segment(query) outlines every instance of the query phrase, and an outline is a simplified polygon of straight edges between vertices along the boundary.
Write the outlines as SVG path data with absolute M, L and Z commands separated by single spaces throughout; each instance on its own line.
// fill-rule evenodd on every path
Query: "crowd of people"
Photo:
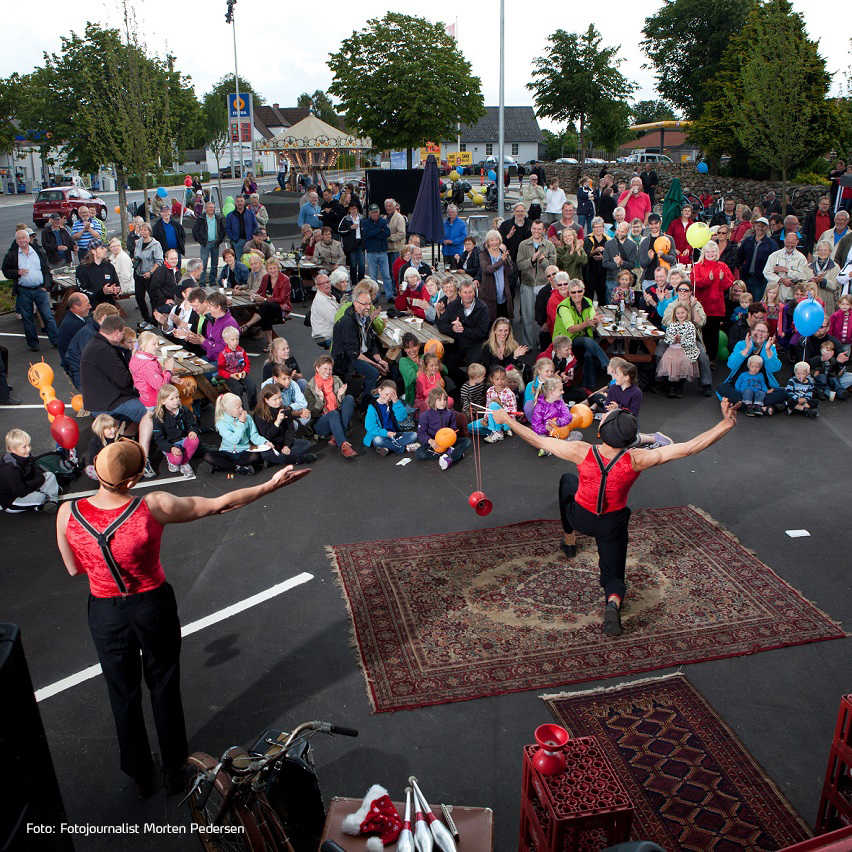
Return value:
M 96 452 L 128 431 L 135 433 L 147 456 L 143 476 L 154 477 L 152 456 L 161 453 L 170 472 L 190 475 L 200 459 L 213 470 L 251 474 L 266 465 L 313 461 L 323 440 L 349 460 L 359 455 L 353 428 L 364 428 L 361 444 L 379 454 L 412 453 L 445 469 L 463 457 L 472 436 L 493 444 L 512 434 L 493 417 L 498 407 L 517 415 L 542 434 L 578 440 L 567 403 L 588 402 L 599 416 L 616 407 L 638 414 L 643 392 L 661 391 L 677 399 L 693 381 L 705 396 L 722 395 L 756 416 L 781 412 L 818 416 L 820 402 L 845 400 L 852 382 L 847 366 L 852 335 L 852 234 L 844 208 L 832 216 L 827 196 L 804 219 L 727 202 L 711 227 L 712 239 L 698 252 L 685 237 L 696 213 L 675 180 L 661 206 L 653 201 L 646 171 L 626 182 L 584 180 L 575 206 L 553 178 L 545 190 L 533 173 L 509 218 L 498 220 L 479 245 L 452 203 L 447 209 L 441 250 L 444 270 L 432 269 L 394 198 L 366 208 L 353 185 L 306 189 L 298 218 L 304 229 L 303 249 L 320 267 L 307 320 L 317 350 L 301 355 L 311 366 L 305 373 L 277 330 L 292 312 L 292 289 L 257 215 L 258 199 L 241 195 L 225 218 L 208 203 L 191 226 L 202 256 L 182 264 L 187 234 L 163 205 L 154 224 L 137 218 L 126 251 L 117 239 L 106 243 L 92 219 L 81 216 L 71 232 L 52 219 L 41 240 L 22 226 L 3 261 L 4 274 L 13 280 L 28 345 L 37 351 L 36 312 L 92 419 L 93 439 L 83 461 L 91 475 Z M 635 365 L 629 343 L 608 347 L 599 335 L 602 304 L 633 305 L 660 329 L 653 365 Z M 14 474 L 18 486 L 4 488 L 4 508 L 15 510 L 15 500 L 55 503 L 51 484 L 35 483 L 18 433 L 8 440 L 4 476 Z M 211 407 L 187 393 L 162 345 L 176 341 L 210 364 L 206 377 L 219 395 Z M 390 348 L 380 342 L 383 311 L 411 314 L 434 325 L 447 342 L 443 352 L 425 350 L 412 333 Z M 75 288 L 64 296 L 58 324 L 50 304 L 51 270 L 71 253 L 79 256 Z M 803 341 L 792 323 L 795 306 L 809 297 L 823 305 L 826 321 L 817 333 Z M 261 375 L 253 371 L 248 341 L 257 333 L 267 345 Z M 226 296 L 204 287 L 218 283 L 250 297 L 245 306 L 233 307 Z M 128 326 L 124 299 L 132 292 L 142 320 L 135 330 Z M 450 448 L 435 439 L 440 429 L 452 428 L 458 437 Z M 0 402 L 12 401 L 2 370 Z M 781 374 L 785 363 L 793 368 L 788 382 Z

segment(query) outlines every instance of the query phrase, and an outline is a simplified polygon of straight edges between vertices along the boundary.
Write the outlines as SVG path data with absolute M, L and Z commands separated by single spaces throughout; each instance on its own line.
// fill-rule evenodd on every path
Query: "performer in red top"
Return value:
M 89 581 L 88 621 L 108 690 L 119 742 L 121 769 L 135 780 L 140 797 L 149 797 L 155 790 L 154 767 L 142 710 L 142 673 L 150 693 L 168 793 L 181 791 L 187 743 L 180 688 L 179 658 L 181 631 L 173 588 L 166 580 L 160 561 L 160 542 L 165 524 L 186 522 L 240 508 L 300 478 L 307 470 L 294 473 L 291 465 L 281 469 L 269 481 L 214 498 L 178 497 L 158 490 L 139 497 L 129 492 L 142 476 L 146 456 L 140 444 L 125 438 L 103 448 L 93 462 L 101 486 L 94 496 L 64 503 L 57 513 L 57 543 L 69 575 L 86 574 Z
M 620 608 L 625 594 L 625 571 L 630 510 L 626 502 L 630 489 L 642 471 L 678 459 L 699 453 L 725 436 L 736 424 L 736 407 L 723 398 L 721 403 L 722 419 L 718 424 L 688 441 L 654 449 L 634 449 L 638 434 L 638 422 L 634 415 L 624 409 L 614 409 L 606 413 L 599 425 L 598 434 L 601 444 L 595 445 L 580 441 L 570 442 L 540 435 L 518 423 L 503 409 L 493 412 L 494 421 L 510 426 L 513 432 L 534 447 L 546 450 L 556 457 L 576 463 L 578 475 L 567 473 L 560 478 L 559 501 L 564 534 L 563 551 L 570 559 L 576 555 L 576 531 L 594 537 L 598 547 L 600 578 L 605 597 L 604 633 L 613 637 L 621 634 Z

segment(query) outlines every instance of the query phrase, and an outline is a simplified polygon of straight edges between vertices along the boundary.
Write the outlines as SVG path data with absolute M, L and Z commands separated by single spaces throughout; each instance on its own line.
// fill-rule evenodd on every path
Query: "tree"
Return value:
M 579 126 L 580 160 L 584 155 L 584 134 L 591 117 L 599 111 L 599 123 L 604 120 L 603 114 L 610 110 L 612 101 L 626 100 L 635 88 L 618 70 L 622 60 L 616 57 L 621 47 L 602 47 L 602 36 L 592 24 L 588 30 L 580 35 L 559 29 L 549 37 L 545 55 L 534 59 L 532 80 L 526 87 L 534 93 L 537 114 L 561 122 L 577 122 Z
M 721 59 L 732 36 L 740 31 L 747 15 L 755 5 L 755 0 L 665 0 L 664 5 L 654 14 L 646 18 L 641 45 L 655 72 L 657 88 L 663 99 L 682 111 L 686 118 L 693 119 L 701 115 L 705 103 L 714 93 L 707 83 L 719 70 Z M 779 57 L 774 57 L 774 63 L 779 63 Z
M 323 121 L 338 129 L 342 129 L 340 118 L 332 102 L 324 91 L 318 89 L 311 95 L 307 93 L 303 93 L 297 100 L 297 106 L 307 108 L 315 115 Z
M 412 161 L 412 149 L 428 142 L 456 136 L 458 123 L 469 124 L 475 122 L 484 112 L 480 78 L 471 74 L 471 66 L 440 22 L 434 24 L 424 19 L 389 11 L 382 19 L 370 19 L 365 28 L 345 39 L 337 52 L 330 54 L 328 65 L 334 77 L 328 92 L 339 99 L 347 127 L 371 138 L 377 149 L 406 149 L 409 169 Z
M 221 160 L 231 143 L 227 104 L 227 95 L 234 93 L 234 75 L 225 75 L 203 97 L 201 109 L 201 118 L 203 129 L 202 137 L 216 160 L 217 173 L 221 176 Z M 240 93 L 251 92 L 255 106 L 262 104 L 264 99 L 254 88 L 251 83 L 243 78 L 239 78 Z M 218 180 L 220 198 L 224 198 L 219 175 Z
M 631 108 L 625 101 L 607 101 L 598 105 L 588 121 L 588 136 L 591 146 L 613 152 L 624 142 L 631 138 L 633 134 L 630 130 Z
M 677 117 L 674 112 L 667 104 L 660 100 L 643 100 L 634 104 L 631 109 L 632 119 L 634 124 L 644 124 L 676 119 Z
M 0 79 L 0 153 L 7 153 L 12 150 L 15 135 L 19 132 L 12 121 L 18 114 L 20 107 L 21 93 L 21 80 L 18 74 L 13 74 L 8 78 Z
M 577 134 L 576 130 L 573 126 L 569 125 L 565 130 L 557 134 L 547 130 L 542 130 L 543 142 L 543 149 L 542 153 L 544 161 L 553 161 L 565 156 L 574 156 L 577 152 Z

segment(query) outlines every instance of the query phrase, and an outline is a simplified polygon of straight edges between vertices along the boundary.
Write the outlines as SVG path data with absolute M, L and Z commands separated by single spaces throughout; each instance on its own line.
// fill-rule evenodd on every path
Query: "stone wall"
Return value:
M 682 164 L 653 164 L 660 181 L 656 193 L 658 203 L 664 198 L 673 177 L 680 178 L 682 189 L 700 197 L 706 193 L 721 190 L 724 194 L 750 206 L 760 202 L 769 190 L 775 190 L 778 198 L 782 199 L 783 185 L 777 181 L 763 181 L 707 175 L 697 172 L 694 163 Z M 544 163 L 545 171 L 548 178 L 556 177 L 560 178 L 560 186 L 570 193 L 575 193 L 580 177 L 591 177 L 597 183 L 602 166 Z M 814 207 L 819 196 L 828 194 L 828 186 L 803 186 L 790 184 L 788 189 L 792 197 L 796 190 L 800 190 L 793 201 L 794 212 L 800 217 Z M 609 163 L 606 167 L 616 180 L 623 179 L 629 182 L 630 177 L 642 170 L 642 164 Z

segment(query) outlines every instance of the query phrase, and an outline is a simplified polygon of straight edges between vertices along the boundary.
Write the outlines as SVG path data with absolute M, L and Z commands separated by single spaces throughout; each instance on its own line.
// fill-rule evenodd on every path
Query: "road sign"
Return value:
M 434 154 L 438 162 L 440 163 L 441 157 L 441 145 L 427 141 L 426 145 L 420 148 L 420 161 L 425 163 L 426 160 L 429 154 Z
M 247 119 L 251 118 L 252 108 L 252 93 L 240 93 L 239 95 L 230 92 L 227 96 L 227 104 L 229 116 L 232 119 L 240 118 Z
M 447 152 L 447 163 L 450 168 L 460 165 L 464 166 L 473 164 L 472 153 L 473 152 L 462 151 L 458 152 Z

